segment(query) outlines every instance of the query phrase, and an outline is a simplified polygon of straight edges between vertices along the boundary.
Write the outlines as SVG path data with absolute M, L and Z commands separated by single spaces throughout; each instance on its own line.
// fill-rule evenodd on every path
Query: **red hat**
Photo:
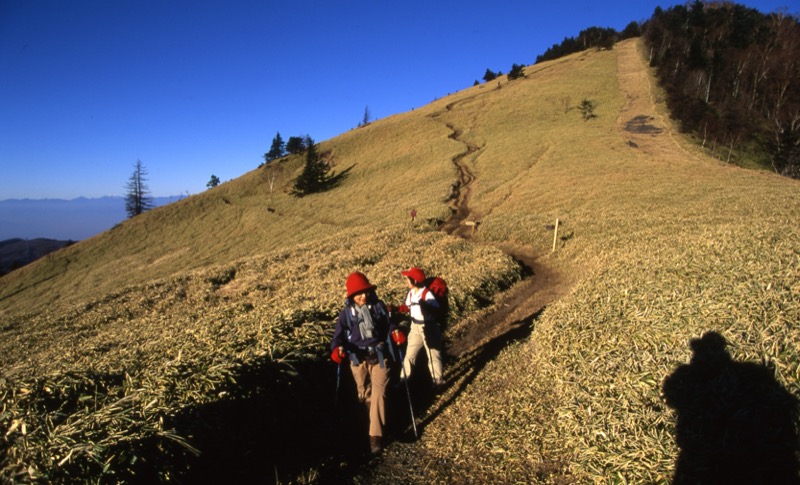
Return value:
M 359 272 L 352 272 L 347 278 L 346 282 L 347 298 L 349 298 L 358 293 L 370 290 L 375 290 L 377 286 L 371 284 L 366 276 Z
M 401 274 L 410 278 L 417 283 L 422 283 L 426 278 L 424 271 L 419 268 L 415 267 L 411 267 L 408 271 L 402 271 Z

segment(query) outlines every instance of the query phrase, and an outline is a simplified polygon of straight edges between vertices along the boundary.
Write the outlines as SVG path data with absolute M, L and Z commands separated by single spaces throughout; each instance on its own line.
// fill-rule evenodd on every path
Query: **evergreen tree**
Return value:
M 279 132 L 278 132 L 273 139 L 272 144 L 270 149 L 264 156 L 265 162 L 269 162 L 276 159 L 280 158 L 285 155 L 285 144 Z
M 320 159 L 314 142 L 308 135 L 305 140 L 306 152 L 306 161 L 303 171 L 295 180 L 291 194 L 298 197 L 323 191 L 327 189 L 332 181 L 332 175 L 329 175 L 330 168 L 325 160 Z
M 637 37 L 641 36 L 641 30 L 639 24 L 635 21 L 631 21 L 620 34 L 620 40 L 624 40 L 630 38 Z
M 489 82 L 497 78 L 498 75 L 489 69 L 487 68 L 485 73 L 483 77 L 484 82 Z
M 149 190 L 146 184 L 146 171 L 141 161 L 138 159 L 134 167 L 134 171 L 126 185 L 126 191 L 125 207 L 129 218 L 133 217 L 153 208 L 152 198 L 149 194 Z
M 358 126 L 360 127 L 368 125 L 370 122 L 371 116 L 369 111 L 368 106 L 366 106 L 364 112 L 362 121 L 360 122 Z
M 207 184 L 207 188 L 212 188 L 216 187 L 221 183 L 219 178 L 215 175 L 212 174 L 210 179 L 208 183 Z
M 524 66 L 516 64 L 513 64 L 511 70 L 508 75 L 508 79 L 510 80 L 514 80 L 521 77 L 525 77 L 524 70 Z
M 291 154 L 297 154 L 301 153 L 306 149 L 305 142 L 303 138 L 298 136 L 293 136 L 288 139 L 286 146 L 286 151 Z

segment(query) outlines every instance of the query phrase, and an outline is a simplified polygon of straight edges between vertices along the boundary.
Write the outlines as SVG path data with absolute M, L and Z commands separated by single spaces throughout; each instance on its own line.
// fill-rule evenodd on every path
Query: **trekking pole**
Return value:
M 396 346 L 400 358 L 399 363 L 401 367 L 401 374 L 405 385 L 411 418 L 413 431 L 415 438 L 418 438 L 415 416 L 414 417 L 413 407 L 408 380 L 408 376 L 406 375 L 404 363 L 404 357 L 401 345 Z M 390 349 L 393 348 L 392 342 L 390 336 L 387 336 L 387 341 L 390 346 Z M 389 318 L 391 321 L 392 315 L 391 309 L 389 312 Z M 393 351 L 391 355 L 395 355 Z
M 404 380 L 411 418 L 412 422 L 412 426 L 415 438 L 418 438 L 418 436 L 415 419 L 414 415 L 412 402 L 408 380 L 405 370 L 404 363 L 404 358 L 402 350 L 398 345 L 398 349 L 400 356 L 400 362 L 402 375 Z
M 340 362 L 337 366 L 336 381 L 336 387 L 335 394 L 334 407 L 336 407 L 338 403 L 338 397 L 340 385 L 341 366 Z

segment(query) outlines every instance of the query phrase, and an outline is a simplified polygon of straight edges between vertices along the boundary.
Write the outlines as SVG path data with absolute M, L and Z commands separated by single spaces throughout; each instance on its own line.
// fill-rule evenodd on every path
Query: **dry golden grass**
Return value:
M 72 480 L 78 477 L 99 475 L 107 465 L 118 479 L 125 479 L 126 461 L 147 456 L 140 443 L 155 440 L 175 462 L 161 470 L 160 480 L 180 473 L 180 454 L 195 451 L 186 438 L 164 424 L 165 419 L 183 410 L 223 399 L 242 376 L 241 367 L 275 365 L 291 369 L 292 363 L 324 360 L 334 321 L 344 297 L 343 281 L 350 271 L 360 270 L 371 276 L 386 301 L 400 301 L 405 291 L 400 271 L 414 259 L 442 272 L 454 284 L 453 315 L 473 311 L 478 302 L 491 298 L 498 285 L 507 286 L 519 278 L 519 266 L 498 250 L 473 245 L 431 230 L 418 231 L 399 226 L 376 233 L 348 238 L 331 237 L 261 257 L 250 257 L 133 287 L 75 306 L 67 305 L 6 320 L 0 361 L 5 379 L 1 388 L 7 452 L 12 464 L 3 474 L 20 479 Z M 415 245 L 427 247 L 426 256 L 419 257 Z
M 0 433 L 6 456 L 4 477 L 100 475 L 107 464 L 118 479 L 131 461 L 132 444 L 156 440 L 171 458 L 191 453 L 192 441 L 171 431 L 169 417 L 196 404 L 219 402 L 245 368 L 269 364 L 288 369 L 301 361 L 322 362 L 331 322 L 341 301 L 344 276 L 356 269 L 365 270 L 389 302 L 404 294 L 398 271 L 414 263 L 447 278 L 453 291 L 455 316 L 477 326 L 492 308 L 479 308 L 519 277 L 519 268 L 493 246 L 510 243 L 540 256 L 537 262 L 578 282 L 568 296 L 549 306 L 535 319 L 532 335 L 503 349 L 471 382 L 453 381 L 460 393 L 444 396 L 427 413 L 433 418 L 415 449 L 420 467 L 405 471 L 408 482 L 668 482 L 676 466 L 675 415 L 661 397 L 662 381 L 690 357 L 689 340 L 712 330 L 725 336 L 735 360 L 772 363 L 778 383 L 800 397 L 800 233 L 800 182 L 727 166 L 687 143 L 671 127 L 632 40 L 610 51 L 586 52 L 525 69 L 527 78 L 472 87 L 419 109 L 372 123 L 321 144 L 337 171 L 350 169 L 340 188 L 297 200 L 284 193 L 303 163 L 299 158 L 286 159 L 173 205 L 157 209 L 0 279 L 0 371 L 4 377 Z M 470 147 L 478 149 L 460 161 L 477 177 L 470 187 L 470 218 L 481 221 L 474 244 L 437 233 L 432 227 L 450 213 L 444 201 L 457 174 L 452 159 Z M 585 122 L 575 107 L 583 99 L 595 100 L 597 118 Z M 651 134 L 626 131 L 627 123 L 640 115 L 655 132 Z M 564 222 L 556 253 L 550 254 L 553 232 L 545 228 L 557 218 Z M 412 227 L 406 213 L 415 206 L 419 223 Z M 161 480 L 181 471 L 165 468 Z
M 543 155 L 530 150 L 530 163 L 503 182 L 498 158 L 490 158 L 492 137 L 476 161 L 477 190 L 472 199 L 475 211 L 483 214 L 480 238 L 491 241 L 514 240 L 547 252 L 553 235 L 543 227 L 559 216 L 565 223 L 557 252 L 539 260 L 545 264 L 577 271 L 580 281 L 569 296 L 550 306 L 536 322 L 531 338 L 505 349 L 428 428 L 422 444 L 426 449 L 419 481 L 468 480 L 494 482 L 669 483 L 677 455 L 674 412 L 662 401 L 662 381 L 692 356 L 688 341 L 712 330 L 725 337 L 734 360 L 774 365 L 775 379 L 796 397 L 800 397 L 800 223 L 800 184 L 796 181 L 726 166 L 684 143 L 659 116 L 646 87 L 628 79 L 635 52 L 629 42 L 609 52 L 574 55 L 564 83 L 580 79 L 588 97 L 598 100 L 598 118 L 586 123 L 570 112 L 540 126 L 534 121 L 519 130 L 543 135 Z M 547 82 L 546 64 L 538 77 L 529 74 L 530 90 L 519 87 L 519 98 L 508 106 L 546 106 L 547 98 L 537 82 Z M 625 122 L 640 114 L 654 118 L 648 122 L 666 131 L 656 135 L 638 135 L 624 130 Z M 489 124 L 478 122 L 471 128 L 476 132 Z

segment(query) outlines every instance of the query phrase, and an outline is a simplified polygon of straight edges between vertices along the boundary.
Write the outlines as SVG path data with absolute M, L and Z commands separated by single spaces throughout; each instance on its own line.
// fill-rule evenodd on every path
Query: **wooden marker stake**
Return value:
M 554 231 L 553 246 L 552 251 L 553 253 L 556 249 L 557 239 L 559 223 L 559 219 L 557 217 L 555 224 Z

